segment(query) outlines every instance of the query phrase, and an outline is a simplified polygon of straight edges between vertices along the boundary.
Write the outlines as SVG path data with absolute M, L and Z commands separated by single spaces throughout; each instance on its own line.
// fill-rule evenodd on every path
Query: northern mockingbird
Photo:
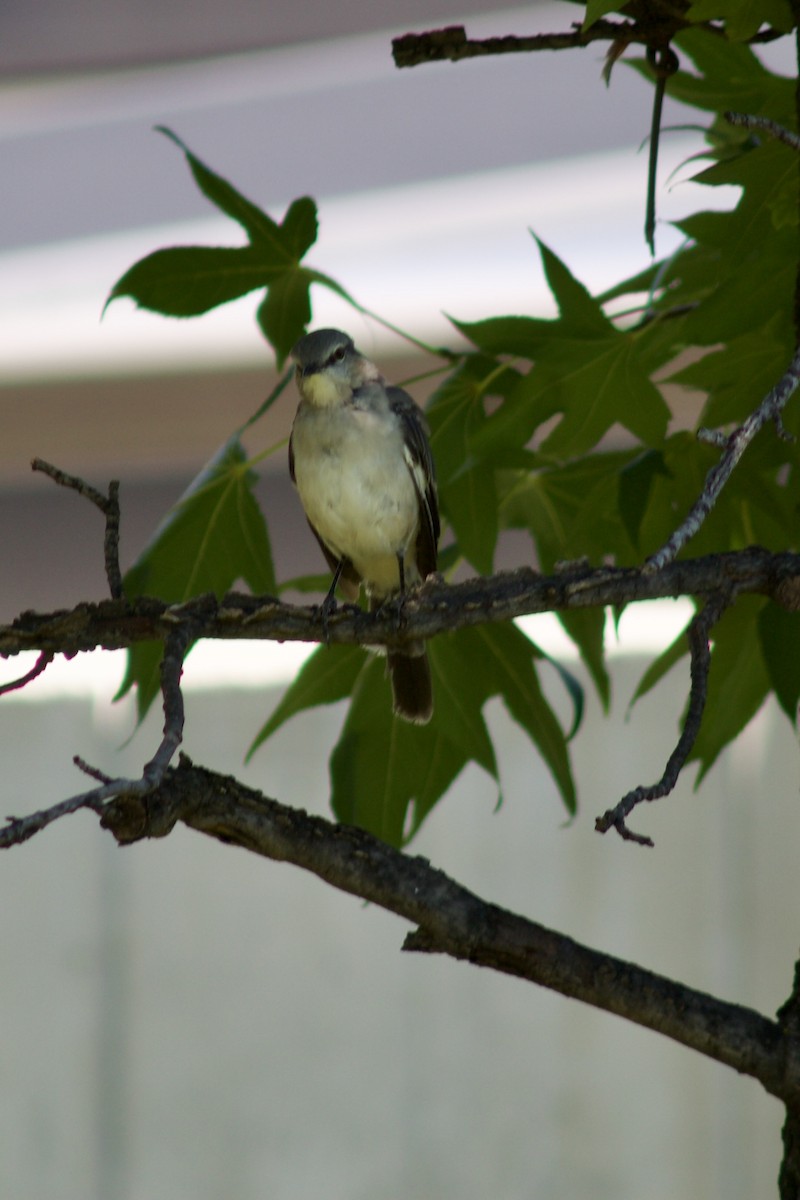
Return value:
M 289 469 L 310 526 L 335 576 L 325 601 L 326 612 L 335 604 L 334 594 L 337 584 L 348 599 L 355 602 L 363 582 L 371 611 L 436 570 L 440 528 L 434 468 L 423 415 L 406 391 L 387 385 L 378 368 L 359 353 L 347 333 L 323 328 L 301 338 L 292 350 L 300 399 L 289 443 Z M 392 647 L 387 654 L 396 714 L 411 722 L 424 723 L 431 718 L 433 706 L 430 668 L 423 641 L 409 641 L 400 649 Z

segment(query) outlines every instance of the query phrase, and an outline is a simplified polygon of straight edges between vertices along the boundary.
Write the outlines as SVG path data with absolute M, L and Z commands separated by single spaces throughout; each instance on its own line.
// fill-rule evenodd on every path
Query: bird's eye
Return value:
M 338 362 L 342 361 L 345 356 L 345 347 L 338 347 L 334 352 L 332 356 L 333 361 Z

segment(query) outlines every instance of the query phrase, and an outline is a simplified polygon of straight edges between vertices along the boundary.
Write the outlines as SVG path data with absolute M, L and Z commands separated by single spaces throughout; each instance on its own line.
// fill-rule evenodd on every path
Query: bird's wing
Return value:
M 394 387 L 386 387 L 391 410 L 397 415 L 402 423 L 406 461 L 417 491 L 420 507 L 420 528 L 417 539 L 416 552 L 417 566 L 423 579 L 437 570 L 437 548 L 440 531 L 440 523 L 434 463 L 428 439 L 427 423 L 417 404 L 404 390 Z

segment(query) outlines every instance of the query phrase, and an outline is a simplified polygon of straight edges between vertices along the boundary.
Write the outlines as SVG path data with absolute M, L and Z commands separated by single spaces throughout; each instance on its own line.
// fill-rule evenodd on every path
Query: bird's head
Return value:
M 377 368 L 357 351 L 350 335 L 335 329 L 321 329 L 307 334 L 298 341 L 290 353 L 296 364 L 295 377 L 302 398 L 319 407 L 323 407 L 349 399 L 353 391 L 370 381 L 381 379 Z

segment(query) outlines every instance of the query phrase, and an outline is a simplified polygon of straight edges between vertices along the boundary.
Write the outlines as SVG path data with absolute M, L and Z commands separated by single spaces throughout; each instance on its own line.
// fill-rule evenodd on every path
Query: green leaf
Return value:
M 455 532 L 462 552 L 480 573 L 491 573 L 498 529 L 498 501 L 494 471 L 472 456 L 470 448 L 472 441 L 486 422 L 484 398 L 502 385 L 505 368 L 482 356 L 471 356 L 449 376 L 432 397 L 426 412 L 431 433 L 431 446 L 437 469 L 440 506 Z
M 649 503 L 653 482 L 656 476 L 668 473 L 661 451 L 648 450 L 634 459 L 621 470 L 618 477 L 619 492 L 618 496 L 620 513 L 632 543 L 637 549 L 639 546 L 639 536 L 642 520 Z
M 683 331 L 689 344 L 708 346 L 727 342 L 766 324 L 776 317 L 776 327 L 782 340 L 790 335 L 794 279 L 794 255 L 796 248 L 796 235 L 781 229 L 760 243 L 760 252 L 752 256 L 736 270 L 729 273 L 721 261 L 717 263 L 716 285 L 695 311 L 686 317 Z
M 266 289 L 267 294 L 258 311 L 259 326 L 276 354 L 278 368 L 282 366 L 295 341 L 301 336 L 311 316 L 310 289 L 314 283 L 328 288 L 355 307 L 360 308 L 348 293 L 330 277 L 301 265 L 301 260 L 317 238 L 317 209 L 310 197 L 297 198 L 289 207 L 280 225 L 194 155 L 174 133 L 160 126 L 160 131 L 182 150 L 198 188 L 218 209 L 241 225 L 249 237 L 247 246 L 225 247 L 184 246 L 159 249 L 133 265 L 114 285 L 105 304 L 124 295 L 133 299 L 138 306 L 172 316 L 196 316 L 255 290 Z
M 513 623 L 444 634 L 428 643 L 436 702 L 432 719 L 427 726 L 415 726 L 392 716 L 390 684 L 385 676 L 385 660 L 355 648 L 319 649 L 307 662 L 251 746 L 250 754 L 288 719 L 308 707 L 335 702 L 352 693 L 350 709 L 331 760 L 332 809 L 340 821 L 359 825 L 397 846 L 410 838 L 466 765 L 473 761 L 497 783 L 498 772 L 493 745 L 482 713 L 490 696 L 500 695 L 512 717 L 529 733 L 554 777 L 568 811 L 574 812 L 576 801 L 565 736 L 541 691 L 534 663 L 542 653 Z M 574 707 L 573 729 L 579 723 L 583 700 L 580 685 L 567 674 L 560 672 Z
M 114 697 L 115 701 L 121 699 L 135 684 L 136 690 L 137 721 L 141 724 L 160 689 L 160 668 L 163 656 L 163 646 L 161 642 L 140 642 L 128 649 L 126 657 L 126 665 L 122 680 Z
M 272 283 L 265 299 L 259 307 L 257 314 L 257 320 L 269 344 L 273 346 L 279 361 L 286 359 L 311 318 L 310 281 L 306 272 L 300 267 L 295 271 L 282 275 Z
M 769 324 L 772 336 L 789 347 L 795 343 L 792 326 L 797 240 L 795 224 L 786 221 L 786 213 L 796 205 L 798 178 L 798 156 L 784 146 L 772 143 L 746 149 L 702 172 L 698 179 L 709 185 L 734 184 L 744 190 L 733 212 L 701 212 L 678 223 L 683 232 L 701 244 L 676 263 L 676 275 L 687 266 L 694 277 L 671 295 L 672 303 L 701 302 L 685 319 L 683 332 L 688 344 L 712 345 L 750 334 Z
M 649 294 L 654 287 L 664 267 L 664 261 L 660 260 L 652 264 L 636 274 L 614 285 L 596 297 L 598 303 L 605 306 L 611 301 L 627 295 L 634 295 Z
M 479 459 L 496 464 L 508 463 L 510 453 L 527 446 L 537 429 L 556 412 L 552 375 L 535 366 L 527 375 L 518 377 L 508 390 L 504 401 L 495 412 L 475 424 L 469 438 L 468 453 Z
M 571 273 L 567 267 L 547 245 L 534 235 L 541 257 L 548 284 L 558 306 L 561 316 L 568 324 L 569 336 L 599 337 L 604 338 L 615 331 L 600 305 Z
M 348 719 L 331 761 L 334 812 L 340 820 L 361 825 L 396 845 L 411 837 L 466 764 L 473 760 L 496 781 L 498 765 L 481 710 L 491 695 L 501 695 L 511 716 L 530 734 L 553 775 L 568 811 L 574 812 L 576 800 L 564 734 L 541 691 L 534 666 L 537 649 L 516 626 L 510 624 L 465 630 L 435 638 L 429 645 L 435 700 L 434 716 L 428 726 L 415 727 L 391 717 L 390 690 L 379 661 L 369 662 L 357 683 Z
M 719 458 L 719 450 L 699 441 L 689 433 L 679 432 L 668 438 L 663 447 L 663 472 L 653 473 L 647 505 L 640 518 L 639 542 L 642 554 L 651 554 L 663 545 L 688 512 L 701 492 L 708 470 Z M 730 512 L 723 501 L 715 507 L 691 542 L 688 552 L 693 556 L 730 548 L 728 524 Z
M 222 212 L 243 226 L 252 242 L 261 242 L 271 247 L 273 254 L 279 256 L 285 255 L 287 263 L 291 258 L 287 251 L 287 240 L 281 235 L 280 228 L 273 219 L 245 197 L 226 180 L 212 170 L 190 151 L 183 141 L 169 128 L 157 125 L 156 130 L 162 133 L 183 152 L 195 181 L 203 194 Z
M 620 8 L 624 7 L 624 0 L 588 0 L 586 7 L 586 13 L 582 27 L 584 31 L 592 26 L 595 22 L 609 13 L 619 11 Z
M 772 319 L 758 329 L 733 338 L 721 349 L 705 355 L 670 377 L 671 382 L 705 391 L 709 395 L 700 418 L 701 424 L 713 427 L 743 420 L 753 411 L 782 375 L 792 352 L 791 346 L 787 346 L 784 337 L 786 318 L 784 314 L 776 314 Z
M 642 676 L 630 701 L 629 708 L 632 708 L 636 701 L 645 695 L 685 656 L 690 652 L 685 628 L 674 640 L 649 666 Z
M 125 576 L 125 589 L 128 596 L 150 595 L 176 603 L 209 591 L 221 597 L 238 579 L 243 579 L 255 593 L 275 593 L 276 585 L 266 524 L 251 490 L 258 477 L 249 467 L 244 449 L 234 435 L 218 452 L 195 479 L 161 524 L 149 544 Z
M 577 799 L 564 732 L 542 692 L 533 660 L 542 653 L 515 625 L 484 625 L 472 632 L 480 637 L 481 650 L 472 661 L 482 661 L 491 674 L 491 693 L 500 696 L 513 719 L 529 734 L 539 751 L 559 789 L 566 810 L 572 814 L 577 810 Z
M 698 236 L 708 244 L 716 244 L 734 269 L 751 256 L 755 244 L 786 223 L 783 219 L 777 224 L 773 215 L 778 201 L 783 205 L 783 197 L 796 202 L 798 175 L 797 152 L 776 140 L 749 147 L 738 154 L 708 167 L 694 177 L 694 181 L 709 186 L 734 186 L 744 188 L 743 194 L 733 211 L 701 214 L 679 223 L 680 227 L 691 236 Z M 698 220 L 705 222 L 701 229 L 697 224 Z
M 335 703 L 349 696 L 365 663 L 367 652 L 357 646 L 320 646 L 307 660 L 285 692 L 280 702 L 270 717 L 257 734 L 247 752 L 248 761 L 259 746 L 292 717 L 303 711 L 320 705 Z
M 759 614 L 767 602 L 763 598 L 741 597 L 733 608 L 728 610 L 713 631 L 713 646 L 706 704 L 699 733 L 688 760 L 701 763 L 697 781 L 698 786 L 724 747 L 734 740 L 760 708 L 770 689 L 770 680 L 763 656 L 761 641 L 757 635 Z
M 149 595 L 174 603 L 211 591 L 220 597 L 242 578 L 256 594 L 277 592 L 266 522 L 251 492 L 257 477 L 248 466 L 245 453 L 237 437 L 230 438 L 171 510 L 123 580 L 127 597 Z M 131 650 L 120 696 L 136 683 L 139 720 L 143 718 L 159 689 L 157 667 L 160 660 L 160 646 L 146 645 Z
M 552 378 L 552 408 L 563 413 L 562 419 L 543 444 L 542 451 L 560 458 L 583 455 L 594 446 L 614 424 L 619 423 L 648 445 L 660 441 L 666 432 L 669 413 L 667 406 L 638 357 L 638 348 L 635 338 L 614 328 L 605 316 L 600 305 L 570 273 L 564 264 L 543 244 L 539 243 L 546 274 L 561 312 L 558 335 L 540 348 L 535 363 Z
M 260 247 L 226 248 L 188 246 L 159 250 L 138 261 L 114 285 L 106 303 L 123 296 L 132 298 L 138 307 L 176 317 L 197 316 L 258 288 L 266 287 L 281 277 L 284 268 L 268 261 Z
M 770 601 L 762 610 L 758 618 L 758 631 L 761 649 L 772 689 L 792 725 L 796 727 L 800 697 L 800 619 L 797 613 L 789 612 Z
M 765 24 L 782 33 L 787 33 L 794 27 L 790 5 L 784 0 L 694 0 L 686 15 L 688 20 L 698 23 L 713 20 L 724 20 L 728 37 L 733 41 L 747 41 Z
M 793 80 L 769 72 L 750 47 L 741 43 L 735 43 L 704 30 L 695 28 L 682 31 L 675 40 L 677 48 L 691 58 L 699 74 L 680 71 L 669 79 L 666 92 L 670 97 L 692 106 L 718 113 L 731 109 L 757 115 L 768 116 L 789 127 L 793 125 Z
M 539 358 L 539 364 L 548 368 L 553 378 L 555 406 L 563 413 L 562 419 L 543 444 L 541 451 L 559 457 L 576 457 L 592 449 L 615 424 L 620 424 L 647 445 L 659 444 L 666 432 L 669 416 L 668 406 L 638 360 L 636 344 L 630 336 L 614 331 L 602 340 L 561 342 L 553 345 Z
M 310 197 L 302 197 L 293 201 L 286 213 L 281 224 L 281 240 L 290 252 L 294 261 L 300 261 L 316 241 L 318 232 L 317 206 Z
M 503 526 L 510 528 L 526 528 L 535 542 L 543 571 L 552 571 L 558 561 L 582 557 L 615 559 L 619 562 L 633 560 L 633 550 L 619 512 L 619 474 L 634 457 L 635 451 L 593 454 L 573 463 L 544 468 L 524 476 L 504 496 L 500 513 Z
M 608 712 L 610 704 L 610 680 L 605 666 L 604 651 L 605 611 L 600 608 L 595 609 L 571 610 L 558 613 L 559 621 L 579 649 L 582 658 L 590 673 L 604 710 Z
M 429 647 L 434 684 L 435 708 L 432 720 L 426 726 L 415 726 L 392 716 L 391 695 L 382 660 L 373 658 L 364 665 L 354 688 L 351 706 L 340 738 L 331 757 L 332 807 L 338 821 L 362 826 L 393 845 L 400 845 L 411 837 L 469 760 L 477 762 L 492 778 L 497 779 L 497 768 L 492 744 L 480 710 L 486 697 L 481 670 L 469 665 L 468 656 L 448 653 L 451 636 L 445 635 Z
M 551 666 L 558 675 L 569 697 L 573 707 L 573 718 L 572 723 L 566 735 L 566 742 L 571 741 L 578 731 L 582 723 L 585 709 L 585 696 L 584 689 L 577 677 L 555 658 L 537 646 L 539 656 Z
M 640 358 L 640 342 L 631 334 L 617 330 L 604 314 L 602 307 L 550 249 L 537 239 L 547 280 L 559 308 L 560 318 L 551 322 L 509 317 L 457 327 L 486 353 L 522 355 L 535 362 L 534 371 L 516 383 L 502 408 L 473 432 L 470 445 L 476 453 L 489 456 L 530 437 L 535 427 L 558 411 L 563 417 L 542 445 L 542 452 L 558 458 L 576 457 L 589 451 L 615 424 L 621 424 L 648 445 L 658 443 L 666 433 L 669 411 L 657 387 L 651 382 L 652 364 Z
M 577 799 L 569 759 L 566 737 L 540 687 L 534 661 L 542 653 L 514 623 L 478 627 L 471 631 L 479 640 L 468 663 L 480 662 L 489 677 L 490 694 L 499 695 L 513 719 L 527 732 L 539 751 L 559 789 L 563 803 L 571 815 L 577 810 Z
M 556 321 L 517 316 L 508 316 L 488 319 L 471 323 L 450 319 L 459 332 L 488 356 L 510 355 L 533 361 L 539 346 L 551 334 Z

